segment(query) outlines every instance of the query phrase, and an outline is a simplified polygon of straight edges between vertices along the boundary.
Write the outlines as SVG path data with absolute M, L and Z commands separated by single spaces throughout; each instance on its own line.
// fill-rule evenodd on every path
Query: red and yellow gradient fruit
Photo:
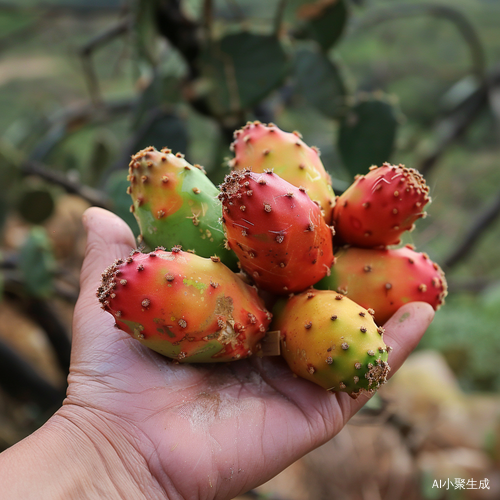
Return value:
M 309 290 L 278 303 L 274 310 L 274 317 L 272 328 L 281 331 L 282 354 L 294 374 L 313 382 L 330 391 L 345 392 L 356 398 L 361 392 L 374 393 L 386 380 L 390 369 L 387 361 L 389 348 L 383 341 L 383 328 L 376 325 L 368 311 L 343 295 L 332 291 Z
M 330 178 L 321 161 L 318 149 L 307 145 L 302 139 L 298 132 L 285 132 L 273 124 L 264 124 L 257 121 L 248 123 L 241 129 L 234 132 L 234 139 L 231 148 L 236 155 L 230 162 L 231 167 L 236 170 L 250 169 L 254 172 L 263 172 L 267 170 L 272 170 L 278 175 L 296 187 L 303 187 L 311 199 L 321 207 L 326 223 L 331 224 L 332 211 L 335 200 Z
M 396 249 L 366 249 L 351 247 L 345 248 L 336 254 L 336 263 L 330 275 L 314 286 L 320 289 L 330 289 L 346 293 L 349 298 L 364 307 L 373 309 L 375 321 L 379 324 L 383 324 L 402 306 L 410 302 L 419 301 L 428 302 L 436 311 L 443 304 L 447 291 L 447 284 L 443 272 L 439 266 L 431 260 L 427 254 L 416 252 L 410 245 Z
M 97 293 L 103 309 L 111 313 L 115 318 L 117 326 L 151 349 L 180 362 L 218 362 L 235 360 L 247 357 L 259 350 L 259 343 L 269 326 L 272 316 L 265 308 L 255 289 L 245 283 L 216 258 L 205 258 L 174 248 L 170 253 L 159 248 L 146 255 L 135 250 L 126 260 L 118 260 L 103 273 L 101 285 Z
M 255 173 L 248 171 L 233 172 L 226 177 L 224 184 L 220 186 L 221 193 L 219 197 L 223 205 L 223 220 L 229 248 L 233 250 L 239 258 L 242 269 L 250 276 L 259 288 L 277 294 L 287 294 L 304 290 L 326 275 L 334 261 L 332 242 L 332 229 L 324 221 L 320 209 L 308 196 L 303 189 L 297 188 L 270 171 L 263 173 Z
M 371 167 L 369 174 L 358 176 L 354 182 L 337 200 L 333 215 L 333 222 L 336 233 L 335 241 L 339 245 L 347 244 L 360 247 L 370 248 L 400 244 L 400 236 L 406 231 L 412 231 L 416 220 L 426 215 L 422 208 L 430 201 L 429 190 L 422 175 L 413 169 L 384 163 L 382 167 Z

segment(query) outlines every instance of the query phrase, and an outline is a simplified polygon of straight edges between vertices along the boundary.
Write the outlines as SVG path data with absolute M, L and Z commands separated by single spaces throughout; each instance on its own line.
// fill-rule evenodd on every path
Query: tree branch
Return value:
M 449 293 L 455 293 L 466 292 L 473 293 L 477 294 L 492 286 L 498 285 L 499 281 L 495 278 L 489 277 L 459 278 L 447 277 L 448 289 Z
M 88 125 L 104 123 L 119 115 L 129 113 L 133 108 L 135 104 L 135 99 L 124 99 L 102 103 L 97 107 L 90 103 L 66 108 L 56 113 L 43 123 L 43 139 L 34 147 L 29 156 L 31 160 L 35 160 L 41 161 L 64 139 L 70 134 L 75 132 Z
M 113 6 L 105 3 L 100 5 L 93 3 L 92 5 L 88 5 L 83 1 L 79 4 L 66 2 L 57 4 L 40 2 L 32 4 L 33 5 L 18 4 L 17 5 L 14 0 L 11 2 L 0 2 L 0 11 L 7 12 L 12 12 L 35 13 L 41 12 L 49 14 L 52 16 L 58 15 L 75 14 L 95 14 L 100 15 L 104 12 L 116 12 L 123 9 L 122 5 Z
M 127 16 L 104 31 L 98 34 L 92 38 L 80 48 L 79 52 L 82 62 L 84 74 L 91 99 L 95 106 L 101 105 L 103 101 L 100 90 L 99 82 L 92 60 L 92 56 L 95 51 L 121 35 L 126 34 L 131 29 L 133 22 L 131 18 Z
M 48 301 L 31 297 L 27 302 L 24 308 L 30 318 L 38 324 L 44 331 L 53 349 L 61 369 L 65 375 L 69 373 L 71 346 L 69 335 L 66 328 L 61 321 L 57 313 Z
M 456 247 L 454 251 L 447 257 L 443 263 L 443 267 L 446 269 L 450 269 L 468 256 L 479 241 L 482 235 L 496 220 L 500 214 L 500 190 L 496 196 L 492 204 L 485 209 L 471 226 L 468 232 L 460 243 Z
M 283 24 L 283 20 L 288 0 L 280 0 L 277 8 L 273 24 L 273 32 L 276 37 L 278 37 L 282 28 Z
M 110 210 L 110 202 L 105 194 L 88 186 L 82 185 L 81 183 L 71 180 L 64 174 L 48 169 L 46 166 L 39 162 L 31 160 L 27 160 L 21 164 L 20 169 L 21 173 L 26 176 L 31 175 L 37 176 L 49 182 L 62 187 L 69 193 L 76 194 L 92 205 Z
M 488 105 L 488 83 L 484 83 L 449 115 L 438 122 L 434 128 L 434 135 L 438 138 L 437 142 L 432 151 L 425 156 L 418 164 L 417 169 L 426 177 L 436 164 L 448 147 L 463 135 L 479 115 Z
M 452 22 L 456 27 L 465 40 L 469 47 L 473 71 L 480 80 L 484 78 L 486 66 L 486 60 L 483 47 L 474 27 L 464 15 L 458 10 L 450 6 L 431 3 L 424 4 L 400 5 L 395 5 L 385 8 L 375 9 L 367 14 L 354 24 L 354 31 L 359 32 L 387 21 L 425 15 L 445 19 Z
M 65 388 L 56 388 L 37 373 L 27 361 L 23 358 L 13 349 L 0 339 L 0 385 L 5 392 L 10 396 L 18 400 L 23 401 L 35 402 L 44 411 L 57 407 L 61 404 L 65 396 Z
M 456 107 L 449 115 L 438 122 L 434 128 L 434 133 L 438 138 L 437 143 L 432 152 L 430 153 L 421 160 L 417 168 L 425 177 L 435 165 L 442 155 L 451 144 L 465 134 L 468 129 L 474 122 L 481 112 L 490 106 L 490 97 L 493 92 L 497 92 L 500 87 L 500 65 L 491 70 L 479 88 Z M 496 110 L 492 107 L 493 113 Z
M 181 4 L 180 0 L 158 0 L 157 5 L 156 19 L 158 32 L 172 44 L 183 56 L 188 66 L 190 75 L 190 79 L 194 79 L 199 73 L 195 63 L 201 50 L 199 35 L 199 25 L 195 22 L 186 17 L 181 8 Z

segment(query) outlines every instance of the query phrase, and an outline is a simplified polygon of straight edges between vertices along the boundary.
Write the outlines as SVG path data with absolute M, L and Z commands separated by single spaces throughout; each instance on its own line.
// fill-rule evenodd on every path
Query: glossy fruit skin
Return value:
M 247 357 L 260 350 L 259 342 L 269 327 L 272 316 L 265 308 L 255 289 L 245 283 L 216 258 L 208 259 L 174 248 L 172 253 L 159 249 L 147 254 L 136 251 L 124 260 L 118 260 L 103 273 L 102 283 L 97 292 L 102 308 L 114 316 L 118 327 L 128 333 L 142 344 L 176 361 L 194 363 L 231 361 Z
M 354 301 L 364 307 L 373 309 L 375 321 L 382 326 L 402 305 L 415 301 L 428 302 L 436 311 L 442 305 L 447 294 L 447 283 L 443 272 L 439 266 L 425 253 L 416 252 L 411 245 L 396 249 L 366 249 L 351 247 L 341 249 L 336 255 L 336 263 L 330 275 L 314 286 L 319 289 L 328 289 L 341 291 Z
M 362 392 L 374 393 L 386 380 L 390 369 L 387 362 L 389 349 L 383 341 L 383 328 L 377 326 L 368 311 L 346 297 L 333 291 L 308 290 L 278 303 L 274 310 L 274 317 L 271 329 L 280 331 L 282 350 L 282 354 L 293 373 L 315 383 L 328 390 L 336 392 L 345 392 L 355 398 Z
M 381 167 L 372 166 L 368 174 L 357 176 L 354 182 L 337 200 L 333 214 L 333 222 L 336 233 L 335 241 L 338 246 L 347 244 L 367 248 L 381 247 L 400 244 L 401 236 L 405 231 L 412 231 L 416 220 L 426 215 L 422 208 L 430 201 L 429 189 L 420 173 L 413 169 L 384 163 Z
M 335 197 L 331 184 L 331 180 L 321 161 L 318 149 L 307 145 L 302 139 L 298 132 L 289 133 L 282 130 L 274 124 L 264 124 L 257 121 L 248 123 L 241 129 L 234 132 L 234 141 L 231 146 L 236 156 L 230 162 L 230 166 L 236 170 L 250 169 L 255 172 L 262 173 L 269 169 L 296 187 L 304 187 L 310 198 L 320 206 L 327 224 L 331 224 L 333 206 L 335 202 Z
M 135 154 L 130 162 L 128 178 L 131 184 L 128 190 L 132 197 L 133 203 L 131 209 L 137 219 L 141 232 L 141 239 L 145 251 L 150 251 L 158 246 L 171 247 L 181 245 L 184 250 L 192 251 L 203 257 L 219 256 L 224 263 L 233 270 L 237 270 L 237 260 L 234 254 L 225 248 L 224 232 L 220 220 L 222 213 L 221 205 L 217 198 L 219 191 L 208 178 L 201 167 L 189 164 L 180 153 L 173 155 L 169 149 L 158 151 L 152 146 Z
M 332 241 L 332 229 L 325 222 L 317 205 L 311 201 L 305 191 L 295 187 L 271 171 L 264 173 L 256 173 L 248 171 L 232 172 L 220 188 L 221 192 L 219 197 L 223 205 L 223 221 L 229 246 L 238 256 L 242 268 L 260 289 L 276 294 L 286 294 L 304 290 L 326 275 L 334 261 Z

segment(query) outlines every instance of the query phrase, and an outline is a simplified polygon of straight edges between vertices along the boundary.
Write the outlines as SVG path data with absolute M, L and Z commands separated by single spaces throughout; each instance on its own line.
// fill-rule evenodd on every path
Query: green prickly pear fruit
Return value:
M 248 123 L 241 129 L 234 132 L 234 139 L 231 148 L 235 154 L 235 158 L 230 161 L 230 166 L 236 170 L 250 169 L 254 172 L 260 173 L 271 170 L 297 188 L 301 187 L 305 189 L 310 198 L 320 206 L 322 213 L 327 224 L 331 224 L 333 207 L 335 202 L 335 197 L 331 184 L 331 180 L 321 161 L 318 149 L 314 147 L 309 147 L 302 139 L 298 132 L 288 133 L 271 123 L 266 125 L 257 121 Z
M 215 257 L 206 259 L 174 247 L 170 253 L 159 248 L 148 254 L 135 251 L 125 260 L 120 259 L 104 271 L 97 295 L 103 309 L 114 316 L 117 326 L 149 348 L 177 361 L 194 363 L 231 361 L 247 357 L 261 349 L 259 343 L 269 326 L 272 316 L 266 309 L 255 288 L 246 284 Z
M 178 245 L 203 257 L 219 256 L 224 264 L 234 270 L 237 270 L 237 258 L 233 252 L 225 248 L 225 238 L 221 222 L 222 208 L 217 198 L 219 191 L 208 178 L 200 166 L 189 164 L 180 153 L 174 154 L 168 149 L 156 150 L 153 146 L 136 153 L 130 161 L 128 178 L 131 184 L 128 189 L 133 201 L 131 208 L 138 222 L 141 232 L 141 239 L 145 246 L 145 250 L 149 251 L 159 246 L 171 247 Z
M 282 354 L 293 373 L 333 392 L 345 392 L 355 398 L 363 392 L 372 393 L 385 383 L 390 369 L 387 360 L 390 349 L 383 341 L 383 328 L 376 325 L 369 311 L 365 309 L 343 295 L 332 291 L 309 290 L 277 303 L 274 312 L 274 317 L 271 329 L 280 331 L 282 347 Z
M 374 319 L 379 324 L 384 324 L 400 307 L 409 302 L 417 301 L 428 302 L 436 311 L 442 305 L 447 294 L 447 284 L 444 274 L 439 265 L 432 261 L 426 253 L 416 252 L 411 245 L 395 249 L 367 249 L 352 247 L 343 248 L 336 255 L 336 264 L 331 268 L 331 273 L 314 286 L 319 289 L 327 289 L 340 291 L 359 304 L 366 308 L 374 309 Z

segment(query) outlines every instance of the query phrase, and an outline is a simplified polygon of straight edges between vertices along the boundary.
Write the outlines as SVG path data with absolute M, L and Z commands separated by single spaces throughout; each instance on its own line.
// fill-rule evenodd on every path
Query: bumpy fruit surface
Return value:
M 264 336 L 272 317 L 265 308 L 255 289 L 246 284 L 216 258 L 207 259 L 174 248 L 171 253 L 158 249 L 148 254 L 135 252 L 127 259 L 117 261 L 103 273 L 101 285 L 97 293 L 103 308 L 114 316 L 119 327 L 148 347 L 164 355 L 182 362 L 202 362 L 229 361 L 247 357 L 259 349 L 259 340 Z
M 158 151 L 152 146 L 133 155 L 129 168 L 130 193 L 133 201 L 131 208 L 139 224 L 146 251 L 162 246 L 172 247 L 179 244 L 186 250 L 190 250 L 203 257 L 218 255 L 229 268 L 236 269 L 236 255 L 224 248 L 224 234 L 220 219 L 222 214 L 220 202 L 217 200 L 218 190 L 208 178 L 201 167 L 189 164 L 180 153 L 173 155 L 169 149 Z
M 358 176 L 353 184 L 338 198 L 334 209 L 333 220 L 338 244 L 349 244 L 361 247 L 371 247 L 394 245 L 400 243 L 400 237 L 403 232 L 412 230 L 417 219 L 425 216 L 424 207 L 430 200 L 428 187 L 423 177 L 416 170 L 407 168 L 401 165 L 397 166 L 384 163 L 382 167 L 371 167 L 370 172 L 362 176 Z
M 389 348 L 383 341 L 383 328 L 376 325 L 368 311 L 343 295 L 330 291 L 309 290 L 279 303 L 275 306 L 272 328 L 281 332 L 282 346 L 282 354 L 292 371 L 297 375 L 313 382 L 329 390 L 345 392 L 355 397 L 364 391 L 373 392 L 385 382 L 390 369 L 387 361 Z
M 278 294 L 286 294 L 306 289 L 326 275 L 334 261 L 332 245 L 332 230 L 324 221 L 320 209 L 307 195 L 303 189 L 297 188 L 270 171 L 263 173 L 244 172 L 233 172 L 227 176 L 221 188 L 220 198 L 223 204 L 223 219 L 229 247 L 237 254 L 243 269 L 253 280 L 259 288 Z
M 428 302 L 436 311 L 444 303 L 444 299 L 447 293 L 447 285 L 443 272 L 437 264 L 431 261 L 427 254 L 414 251 L 411 245 L 397 249 L 364 249 L 352 247 L 342 249 L 336 256 L 336 263 L 330 275 L 315 285 L 317 288 L 336 290 L 346 293 L 349 298 L 366 308 L 370 308 L 375 311 L 374 318 L 378 324 L 383 324 L 404 304 L 414 301 Z
M 237 170 L 250 169 L 255 172 L 263 172 L 271 169 L 281 177 L 297 187 L 304 187 L 312 200 L 318 203 L 323 211 L 325 220 L 329 224 L 331 224 L 332 211 L 335 199 L 330 177 L 326 171 L 320 159 L 318 150 L 309 146 L 303 142 L 298 132 L 289 133 L 285 132 L 273 124 L 265 125 L 257 121 L 249 123 L 233 135 L 235 139 L 231 147 L 235 154 L 235 158 L 231 160 L 230 165 Z

